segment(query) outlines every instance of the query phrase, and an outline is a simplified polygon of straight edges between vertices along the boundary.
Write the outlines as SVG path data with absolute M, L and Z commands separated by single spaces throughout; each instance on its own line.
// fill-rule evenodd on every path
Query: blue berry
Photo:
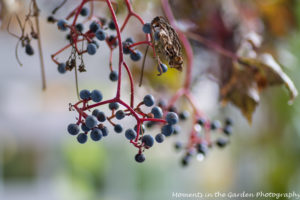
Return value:
M 86 126 L 90 129 L 94 128 L 97 124 L 97 120 L 95 116 L 91 115 L 90 115 L 86 117 L 85 122 Z
M 116 124 L 114 127 L 114 131 L 117 133 L 121 133 L 123 130 L 122 126 L 120 124 Z
M 118 45 L 118 38 L 116 36 L 112 35 L 111 34 L 108 38 L 108 41 L 111 45 L 116 46 Z
M 118 79 L 118 72 L 113 70 L 112 70 L 109 75 L 109 79 L 112 81 L 117 81 Z
M 160 63 L 160 67 L 162 71 L 162 73 L 163 73 L 167 72 L 168 68 L 167 65 L 166 65 L 162 63 Z
M 155 116 L 153 117 L 158 119 L 163 117 L 163 113 L 161 108 L 157 106 L 156 106 L 152 108 L 151 113 Z
M 93 39 L 91 43 L 95 44 L 98 49 L 99 47 L 99 45 L 97 41 L 94 40 Z
M 188 111 L 184 111 L 179 114 L 179 118 L 182 120 L 186 120 L 190 115 Z
M 137 134 L 136 131 L 134 131 L 131 127 L 129 130 L 128 128 L 125 132 L 125 136 L 128 140 L 132 140 L 136 138 Z
M 108 25 L 109 29 L 114 30 L 116 29 L 115 24 L 113 20 L 111 20 Z
M 142 142 L 148 147 L 152 147 L 154 143 L 154 138 L 150 135 L 144 135 L 142 138 Z
M 105 34 L 104 30 L 100 29 L 96 31 L 98 32 L 95 33 L 96 38 L 101 41 L 105 40 L 106 38 L 106 32 Z
M 230 135 L 232 134 L 232 127 L 229 125 L 227 125 L 223 130 L 224 133 L 229 136 Z
M 93 129 L 90 134 L 90 136 L 93 141 L 97 141 L 101 140 L 102 136 L 102 133 L 100 129 L 96 128 L 97 129 Z
M 87 16 L 89 13 L 89 9 L 87 7 L 83 7 L 80 12 L 80 15 L 83 16 Z
M 87 132 L 91 130 L 85 125 L 87 124 L 82 124 L 81 127 L 82 131 Z
M 100 111 L 98 109 L 94 109 L 92 113 L 93 116 L 97 117 L 97 115 L 98 115 Z
M 176 142 L 174 146 L 176 150 L 178 150 L 182 149 L 183 145 L 181 142 Z
M 149 34 L 151 33 L 151 24 L 150 23 L 146 23 L 144 24 L 142 29 L 144 33 Z
M 125 116 L 125 114 L 123 110 L 118 110 L 116 113 L 116 118 L 119 120 L 123 119 Z
M 136 50 L 137 51 L 130 52 L 130 58 L 134 61 L 139 61 L 142 57 L 142 53 L 140 51 Z
M 160 99 L 158 103 L 158 106 L 161 108 L 165 108 L 167 106 L 167 102 L 163 99 Z
M 58 66 L 58 68 L 57 68 L 59 72 L 59 73 L 64 74 L 66 71 L 66 64 L 64 63 L 59 63 Z
M 182 166 L 186 166 L 190 163 L 191 157 L 190 155 L 185 155 L 181 161 Z
M 155 101 L 154 97 L 151 95 L 146 95 L 143 100 L 144 104 L 148 107 L 150 107 L 154 105 Z
M 203 126 L 205 123 L 205 119 L 203 118 L 199 118 L 197 121 L 197 123 L 201 126 Z
M 89 43 L 87 46 L 87 53 L 90 55 L 94 55 L 95 54 L 97 50 L 97 46 L 93 43 Z
M 229 126 L 233 125 L 233 122 L 231 118 L 226 118 L 225 120 L 225 124 Z
M 26 54 L 31 56 L 32 55 L 34 54 L 34 51 L 31 45 L 30 44 L 26 44 L 25 47 L 25 52 Z
M 197 152 L 201 154 L 206 155 L 208 151 L 208 146 L 206 144 L 200 143 L 201 144 L 197 144 L 196 147 Z
M 79 128 L 77 124 L 69 124 L 67 129 L 70 134 L 73 135 L 77 135 L 79 132 Z
M 84 133 L 80 133 L 77 137 L 77 141 L 82 144 L 84 144 L 87 140 L 87 135 Z
M 123 53 L 126 54 L 130 54 L 131 52 L 129 47 L 130 43 L 126 42 L 124 42 L 122 43 L 123 47 Z
M 96 33 L 96 32 L 100 27 L 100 26 L 97 22 L 93 21 L 90 25 L 89 27 L 90 31 L 91 31 L 95 33 Z
M 97 116 L 98 121 L 103 122 L 106 120 L 106 117 L 104 112 L 100 111 L 99 113 L 98 111 L 96 118 Z
M 91 93 L 87 90 L 83 89 L 85 90 L 81 90 L 79 95 L 81 99 L 86 100 L 90 98 Z
M 169 112 L 168 114 L 167 112 L 166 119 L 167 123 L 173 125 L 177 123 L 178 123 L 179 120 L 177 114 L 174 112 Z
M 177 108 L 174 106 L 172 106 L 168 108 L 169 113 L 170 112 L 173 112 L 177 113 Z
M 52 16 L 48 16 L 47 20 L 49 23 L 53 23 L 57 20 Z
M 168 124 L 166 125 L 164 125 L 161 129 L 162 134 L 166 136 L 171 136 L 172 135 L 174 131 L 174 127 L 172 125 Z
M 130 44 L 134 43 L 134 41 L 132 37 L 130 37 L 126 39 L 125 42 L 132 43 Z
M 80 32 L 81 32 L 85 29 L 84 28 L 83 24 L 79 23 L 75 25 L 76 30 Z
M 222 138 L 220 138 L 216 141 L 216 145 L 221 148 L 225 147 L 229 142 L 229 140 Z
M 141 163 L 145 161 L 145 158 L 144 154 L 136 154 L 135 158 L 136 162 Z
M 211 130 L 215 130 L 220 128 L 221 126 L 221 122 L 217 120 L 213 120 L 215 121 L 212 121 L 210 126 Z
M 103 98 L 102 93 L 98 90 L 94 90 L 90 93 L 92 94 L 90 95 L 92 100 L 95 102 L 100 102 Z
M 175 135 L 179 133 L 181 131 L 181 127 L 179 125 L 175 125 L 173 126 L 174 130 L 173 134 L 175 134 Z
M 161 143 L 164 141 L 165 137 L 163 134 L 160 133 L 156 135 L 155 138 L 156 142 Z
M 113 103 L 109 103 L 109 109 L 112 110 L 117 110 L 119 108 L 119 104 L 116 102 L 111 102 Z
M 66 38 L 69 42 L 70 41 L 72 40 L 71 36 L 72 35 L 68 34 L 67 33 Z
M 102 132 L 102 136 L 106 137 L 107 136 L 109 132 L 107 128 L 108 127 L 101 127 L 100 129 Z
M 59 30 L 64 31 L 68 30 L 67 29 L 67 21 L 66 21 L 62 19 L 60 20 L 58 20 L 57 25 Z

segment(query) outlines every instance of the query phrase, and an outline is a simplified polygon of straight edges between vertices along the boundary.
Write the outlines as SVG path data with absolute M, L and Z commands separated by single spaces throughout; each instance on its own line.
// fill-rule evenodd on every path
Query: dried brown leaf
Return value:
M 298 92 L 295 86 L 291 80 L 282 70 L 280 66 L 270 54 L 263 54 L 257 58 L 241 57 L 233 65 L 234 69 L 230 80 L 225 86 L 221 88 L 221 94 L 222 102 L 226 104 L 228 102 L 232 103 L 239 108 L 250 124 L 251 122 L 253 113 L 256 107 L 259 103 L 260 98 L 259 93 L 269 86 L 285 85 L 288 90 L 290 95 L 290 99 L 289 103 L 293 103 L 292 102 L 298 94 Z

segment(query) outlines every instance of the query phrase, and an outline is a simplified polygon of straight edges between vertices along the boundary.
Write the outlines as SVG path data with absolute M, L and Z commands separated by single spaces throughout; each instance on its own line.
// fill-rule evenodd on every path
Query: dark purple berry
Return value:
M 169 112 L 168 114 L 167 112 L 166 119 L 167 123 L 173 125 L 177 123 L 178 123 L 179 120 L 177 114 L 174 112 Z
M 135 158 L 136 162 L 141 163 L 145 161 L 145 158 L 144 154 L 136 154 Z
M 114 131 L 117 133 L 121 133 L 123 130 L 122 126 L 120 124 L 116 124 L 114 127 Z
M 84 144 L 87 140 L 87 135 L 84 133 L 80 133 L 77 137 L 77 141 L 82 144 Z
M 156 135 L 155 138 L 156 142 L 161 143 L 164 141 L 165 137 L 163 134 L 160 133 Z
M 142 138 L 142 142 L 148 147 L 152 147 L 154 143 L 154 138 L 150 135 L 144 135 Z

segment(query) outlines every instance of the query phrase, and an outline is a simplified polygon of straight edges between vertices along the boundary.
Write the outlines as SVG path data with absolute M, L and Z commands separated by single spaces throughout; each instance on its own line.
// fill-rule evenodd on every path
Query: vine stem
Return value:
M 234 53 L 226 49 L 225 49 L 211 41 L 206 39 L 203 37 L 201 35 L 186 31 L 186 32 L 183 33 L 190 38 L 197 41 L 201 43 L 207 47 L 226 57 L 230 58 L 235 61 L 236 60 L 238 60 L 238 56 Z
M 119 28 L 117 20 L 116 15 L 111 2 L 109 1 L 111 0 L 106 0 L 106 2 L 109 8 L 111 15 L 112 15 L 112 19 L 114 22 L 117 34 L 119 50 L 119 67 L 118 72 L 119 70 L 118 78 L 118 82 L 116 98 L 118 99 L 120 98 L 121 84 L 122 69 L 123 57 L 123 48 L 121 36 L 120 28 Z
M 39 13 L 40 11 L 37 5 L 36 0 L 33 0 L 34 13 L 35 23 L 36 25 L 38 38 L 37 39 L 39 52 L 40 64 L 41 69 L 42 85 L 42 89 L 45 90 L 46 88 L 46 81 L 45 70 L 43 54 L 41 40 L 40 28 L 39 23 Z

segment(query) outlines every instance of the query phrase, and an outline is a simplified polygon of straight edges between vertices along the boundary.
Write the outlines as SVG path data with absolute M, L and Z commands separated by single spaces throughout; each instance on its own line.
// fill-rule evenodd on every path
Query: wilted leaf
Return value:
M 249 75 L 249 74 L 245 68 L 238 63 L 236 61 L 233 66 L 234 69 L 231 78 L 227 84 L 221 89 L 221 94 L 222 102 L 225 106 L 229 101 L 239 108 L 248 121 L 251 123 L 252 118 L 252 114 L 255 110 L 255 109 L 258 104 L 260 99 L 258 90 L 257 85 Z
M 229 82 L 221 89 L 221 97 L 223 103 L 231 102 L 240 109 L 249 122 L 251 123 L 252 119 L 252 115 L 254 111 L 260 100 L 259 93 L 269 86 L 281 85 L 285 85 L 288 90 L 290 94 L 290 99 L 289 103 L 291 103 L 298 94 L 297 90 L 295 86 L 288 76 L 283 72 L 280 66 L 274 59 L 271 55 L 267 54 L 263 54 L 257 58 L 240 57 L 237 61 L 233 63 L 234 71 Z
M 289 91 L 290 99 L 289 103 L 291 104 L 295 98 L 298 94 L 298 92 L 294 84 L 290 78 L 283 72 L 280 66 L 275 60 L 272 55 L 268 54 L 262 54 L 258 59 L 246 58 L 242 58 L 240 59 L 242 63 L 246 64 L 248 66 L 255 67 L 259 69 L 259 72 L 255 77 L 259 87 L 259 90 L 261 90 L 268 86 L 278 85 L 282 85 L 284 84 L 288 90 Z

